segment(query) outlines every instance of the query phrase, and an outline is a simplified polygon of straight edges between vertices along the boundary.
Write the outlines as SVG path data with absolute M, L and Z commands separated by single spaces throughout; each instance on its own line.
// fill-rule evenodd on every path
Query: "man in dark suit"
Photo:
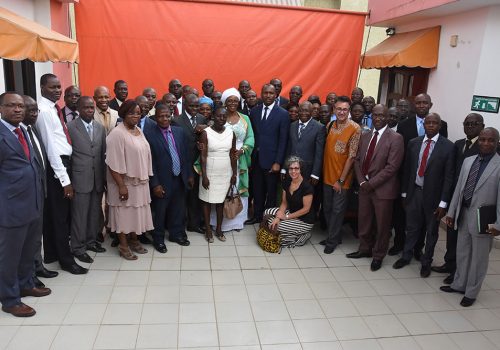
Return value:
M 185 198 L 187 189 L 193 186 L 192 165 L 189 159 L 187 139 L 181 127 L 170 125 L 171 118 L 169 106 L 159 104 L 156 109 L 156 126 L 145 131 L 145 135 L 150 145 L 151 149 L 154 175 L 150 179 L 150 185 L 152 192 L 152 205 L 154 226 L 153 239 L 153 245 L 158 252 L 163 253 L 167 251 L 164 240 L 165 234 L 165 221 L 169 235 L 169 240 L 174 241 L 188 240 L 185 230 Z
M 112 110 L 118 111 L 119 108 L 123 102 L 127 99 L 128 95 L 128 87 L 127 83 L 123 80 L 117 80 L 114 84 L 114 88 L 115 98 L 110 101 L 109 104 L 109 108 L 114 109 Z
M 240 92 L 241 98 L 239 106 L 238 111 L 241 112 L 246 108 L 246 96 L 247 92 L 251 90 L 251 86 L 248 80 L 243 80 L 239 82 L 238 91 Z
M 25 95 L 23 99 L 25 106 L 25 110 L 23 122 L 21 125 L 27 130 L 29 140 L 33 148 L 36 161 L 39 167 L 39 170 L 43 185 L 44 202 L 42 201 L 41 215 L 40 216 L 37 229 L 36 250 L 34 258 L 35 270 L 34 282 L 36 287 L 44 287 L 44 284 L 37 277 L 50 278 L 57 277 L 59 272 L 47 270 L 43 264 L 42 253 L 43 214 L 45 205 L 44 201 L 47 196 L 46 166 L 48 166 L 48 161 L 46 151 L 41 138 L 38 132 L 34 126 L 38 117 L 38 106 L 36 102 L 32 97 Z
M 388 127 L 388 111 L 384 105 L 379 104 L 373 107 L 372 114 L 374 130 L 369 131 L 361 136 L 360 143 L 354 165 L 355 172 L 357 180 L 360 185 L 359 196 L 359 213 L 362 218 L 358 223 L 359 245 L 358 251 L 348 254 L 347 258 L 373 257 L 371 268 L 372 272 L 380 269 L 383 259 L 387 253 L 390 237 L 390 231 L 393 202 L 399 195 L 399 180 L 397 174 L 404 158 L 403 137 Z
M 305 101 L 299 105 L 299 120 L 294 122 L 290 125 L 286 158 L 293 155 L 298 156 L 303 160 L 305 166 L 301 170 L 301 174 L 305 180 L 309 180 L 313 185 L 317 185 L 320 177 L 323 159 L 323 153 L 325 138 L 325 129 L 323 125 L 312 118 L 312 103 Z
M 280 94 L 282 90 L 282 81 L 278 78 L 274 78 L 270 80 L 270 84 L 274 86 L 275 87 L 277 98 L 276 96 L 276 101 L 278 105 L 278 106 L 283 107 L 287 105 L 288 105 L 289 101 L 288 99 L 280 95 Z
M 155 127 L 155 122 L 153 119 L 149 118 L 149 114 L 151 109 L 150 106 L 150 101 L 145 96 L 141 95 L 135 98 L 135 102 L 139 105 L 141 112 L 141 118 L 137 125 L 144 133 L 148 128 L 152 128 Z
M 484 128 L 484 121 L 482 116 L 477 113 L 470 113 L 465 119 L 463 123 L 466 138 L 455 141 L 455 175 L 453 185 L 453 191 L 457 183 L 461 168 L 465 158 L 479 154 L 479 147 L 477 141 L 480 133 Z M 458 230 L 455 230 L 454 227 L 448 227 L 447 230 L 446 253 L 444 257 L 444 264 L 440 266 L 435 266 L 431 267 L 432 271 L 440 273 L 449 273 L 449 275 L 444 282 L 448 284 L 452 284 L 456 266 L 456 254 Z
M 194 94 L 186 95 L 185 105 L 186 109 L 180 116 L 176 117 L 172 120 L 172 125 L 177 126 L 182 128 L 184 132 L 188 149 L 188 157 L 190 166 L 192 166 L 199 156 L 199 150 L 197 144 L 199 133 L 206 127 L 207 119 L 198 113 L 199 107 L 199 100 Z M 194 180 L 193 187 L 187 191 L 186 199 L 187 217 L 187 230 L 194 232 L 203 233 L 201 226 L 201 214 L 200 203 L 198 195 L 199 187 L 199 175 L 193 174 Z M 176 241 L 182 245 L 189 245 L 188 239 L 180 239 Z
M 78 117 L 77 104 L 78 100 L 81 95 L 81 91 L 77 86 L 71 85 L 65 89 L 64 94 L 64 99 L 65 105 L 62 109 L 63 116 L 66 123 L 70 122 Z
M 261 97 L 263 101 L 263 105 L 259 105 L 252 110 L 250 116 L 254 132 L 255 142 L 254 150 L 252 156 L 252 180 L 254 200 L 254 217 L 244 222 L 247 224 L 255 224 L 262 220 L 264 209 L 276 206 L 277 192 L 277 188 L 280 170 L 283 164 L 287 145 L 289 128 L 289 119 L 288 112 L 276 104 L 276 91 L 273 85 L 269 84 L 265 84 L 262 89 Z
M 24 117 L 24 102 L 22 96 L 12 92 L 7 92 L 0 95 L 0 190 L 1 194 L 0 199 L 0 262 L 1 269 L 0 276 L 0 300 L 3 311 L 19 317 L 27 317 L 35 315 L 35 310 L 21 302 L 21 297 L 31 296 L 40 297 L 51 293 L 49 288 L 36 288 L 33 283 L 34 259 L 39 226 L 39 218 L 42 214 L 43 186 L 34 150 L 29 141 L 27 132 L 19 126 Z
M 425 117 L 424 125 L 425 131 L 425 136 L 418 137 L 409 142 L 405 157 L 402 187 L 402 195 L 406 204 L 407 235 L 402 257 L 394 263 L 393 268 L 398 269 L 410 263 L 414 248 L 418 241 L 422 231 L 426 231 L 425 251 L 420 260 L 421 265 L 420 277 L 428 277 L 431 271 L 430 267 L 438 238 L 439 222 L 446 213 L 446 209 L 451 199 L 454 174 L 454 146 L 451 141 L 439 135 L 441 124 L 440 116 L 434 112 Z
M 259 101 L 256 92 L 253 90 L 249 90 L 246 94 L 247 98 L 245 100 L 244 108 L 240 110 L 238 111 L 248 116 L 249 116 L 251 111 L 254 107 L 258 105 Z
M 99 253 L 106 252 L 97 241 L 97 234 L 102 231 L 104 219 L 102 209 L 102 197 L 104 192 L 106 168 L 105 162 L 106 142 L 106 131 L 101 124 L 93 120 L 95 109 L 94 100 L 88 96 L 82 96 L 77 104 L 80 117 L 67 124 L 72 141 L 73 150 L 71 167 L 73 187 L 75 192 L 71 208 L 71 246 L 72 252 L 77 259 L 86 263 L 92 263 L 93 259 L 85 252 L 88 250 Z

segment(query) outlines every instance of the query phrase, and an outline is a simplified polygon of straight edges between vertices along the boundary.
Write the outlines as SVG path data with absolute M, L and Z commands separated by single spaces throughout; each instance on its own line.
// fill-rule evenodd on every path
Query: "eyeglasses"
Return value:
M 299 171 L 300 169 L 300 167 L 289 167 L 288 170 L 291 171 Z
M 349 112 L 349 108 L 335 108 L 335 111 L 338 113 L 347 113 Z
M 482 122 L 465 122 L 464 121 L 463 126 L 468 127 L 479 126 L 483 124 Z
M 24 109 L 25 107 L 25 105 L 23 104 L 18 104 L 11 103 L 7 104 L 3 104 L 1 105 L 7 108 L 13 109 L 17 108 Z

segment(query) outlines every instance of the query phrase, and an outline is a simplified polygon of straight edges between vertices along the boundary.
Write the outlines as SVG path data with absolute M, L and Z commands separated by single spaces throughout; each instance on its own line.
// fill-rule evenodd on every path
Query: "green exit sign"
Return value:
M 476 111 L 478 111 L 490 113 L 497 113 L 499 112 L 500 102 L 500 98 L 498 97 L 493 97 L 473 95 L 471 110 Z

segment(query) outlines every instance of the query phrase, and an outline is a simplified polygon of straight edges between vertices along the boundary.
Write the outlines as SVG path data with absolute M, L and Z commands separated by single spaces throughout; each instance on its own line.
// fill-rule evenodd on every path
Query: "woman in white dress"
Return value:
M 225 232 L 233 230 L 239 230 L 243 229 L 245 220 L 247 220 L 248 212 L 249 180 L 249 170 L 251 163 L 251 156 L 254 146 L 254 135 L 251 123 L 247 115 L 238 112 L 238 107 L 240 103 L 240 94 L 238 90 L 234 88 L 230 88 L 223 92 L 221 100 L 227 110 L 227 121 L 224 127 L 232 129 L 236 137 L 237 180 L 236 181 L 236 187 L 240 196 L 243 206 L 242 211 L 235 217 L 231 219 L 225 218 L 222 223 L 222 231 Z M 211 224 L 213 228 L 216 224 L 216 216 L 213 211 L 211 214 Z
M 200 143 L 202 144 L 200 157 L 201 169 L 201 180 L 199 190 L 199 197 L 202 202 L 203 211 L 206 229 L 205 234 L 206 240 L 210 243 L 214 242 L 210 224 L 210 218 L 211 204 L 215 204 L 217 217 L 216 230 L 216 235 L 219 240 L 224 241 L 226 240 L 221 228 L 223 216 L 223 204 L 230 187 L 236 184 L 237 169 L 236 168 L 236 158 L 232 156 L 235 152 L 236 138 L 232 130 L 225 127 L 227 119 L 227 112 L 225 108 L 218 108 L 215 113 L 212 126 L 205 128 L 200 137 Z

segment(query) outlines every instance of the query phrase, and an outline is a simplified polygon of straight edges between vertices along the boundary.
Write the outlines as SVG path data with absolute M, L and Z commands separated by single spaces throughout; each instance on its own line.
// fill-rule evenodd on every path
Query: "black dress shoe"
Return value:
M 431 273 L 431 269 L 430 266 L 426 265 L 422 265 L 420 272 L 420 276 L 423 278 L 425 278 L 429 277 Z
M 421 261 L 420 260 L 423 254 L 421 250 L 415 250 L 414 253 L 414 257 L 417 261 Z
M 92 263 L 95 261 L 86 253 L 81 253 L 83 254 L 73 255 L 80 261 L 86 263 Z
M 36 269 L 35 273 L 37 277 L 48 278 L 53 278 L 57 277 L 59 273 L 56 271 L 52 271 L 45 268 L 46 267 L 42 265 Z
M 431 270 L 438 273 L 451 273 L 453 270 L 450 266 L 445 263 L 443 265 L 439 266 L 431 266 Z
M 153 242 L 153 245 L 156 250 L 160 253 L 162 253 L 162 254 L 167 252 L 167 248 L 165 244 L 162 242 L 156 243 L 158 242 Z
M 104 237 L 102 233 L 103 232 L 100 232 L 98 233 L 96 238 L 97 242 L 102 243 L 104 242 Z
M 319 245 L 326 246 L 326 239 L 321 241 L 320 240 Z
M 70 265 L 61 265 L 61 269 L 75 275 L 86 274 L 88 271 L 89 270 L 75 263 L 74 263 Z
M 33 281 L 36 288 L 45 288 L 45 284 L 41 281 L 37 278 L 39 277 L 33 276 Z
M 454 274 L 450 274 L 450 275 L 446 277 L 443 281 L 443 283 L 444 283 L 449 285 L 453 283 L 454 279 Z
M 390 256 L 394 256 L 399 254 L 399 253 L 403 250 L 395 246 L 394 246 L 392 247 L 388 250 L 388 255 Z
M 347 254 L 346 255 L 347 258 L 356 259 L 367 257 L 372 257 L 372 254 L 367 252 L 355 251 L 357 252 L 354 252 Z
M 252 218 L 247 220 L 244 222 L 244 225 L 250 225 L 257 224 L 261 222 L 262 221 L 256 218 Z
M 188 226 L 187 231 L 192 232 L 194 232 L 202 234 L 204 233 L 204 229 L 200 227 L 189 227 Z
M 86 249 L 97 253 L 101 253 L 106 252 L 106 249 L 101 246 L 98 242 L 93 242 L 95 243 L 89 244 Z
M 115 234 L 115 238 L 114 236 L 113 239 L 111 243 L 111 247 L 117 247 L 119 244 L 119 239 Z
M 326 245 L 324 249 L 324 252 L 325 254 L 329 254 L 333 253 L 336 247 L 335 245 Z
M 153 245 L 152 244 L 154 243 L 145 235 L 147 234 L 140 234 L 142 235 L 138 235 L 138 239 L 140 243 L 145 244 Z
M 190 245 L 190 241 L 185 238 L 180 238 L 182 239 L 169 239 L 170 242 L 173 242 L 178 244 L 182 246 L 188 246 Z
M 371 271 L 376 271 L 380 269 L 382 265 L 382 260 L 379 260 L 373 259 L 370 267 Z
M 476 299 L 470 298 L 464 296 L 459 304 L 464 307 L 469 307 L 474 304 L 474 303 Z
M 402 258 L 400 258 L 393 264 L 393 268 L 396 269 L 400 269 L 405 266 L 409 264 L 409 261 L 406 260 Z
M 440 290 L 447 293 L 454 293 L 465 294 L 465 292 L 453 289 L 451 286 L 442 286 L 441 285 Z

